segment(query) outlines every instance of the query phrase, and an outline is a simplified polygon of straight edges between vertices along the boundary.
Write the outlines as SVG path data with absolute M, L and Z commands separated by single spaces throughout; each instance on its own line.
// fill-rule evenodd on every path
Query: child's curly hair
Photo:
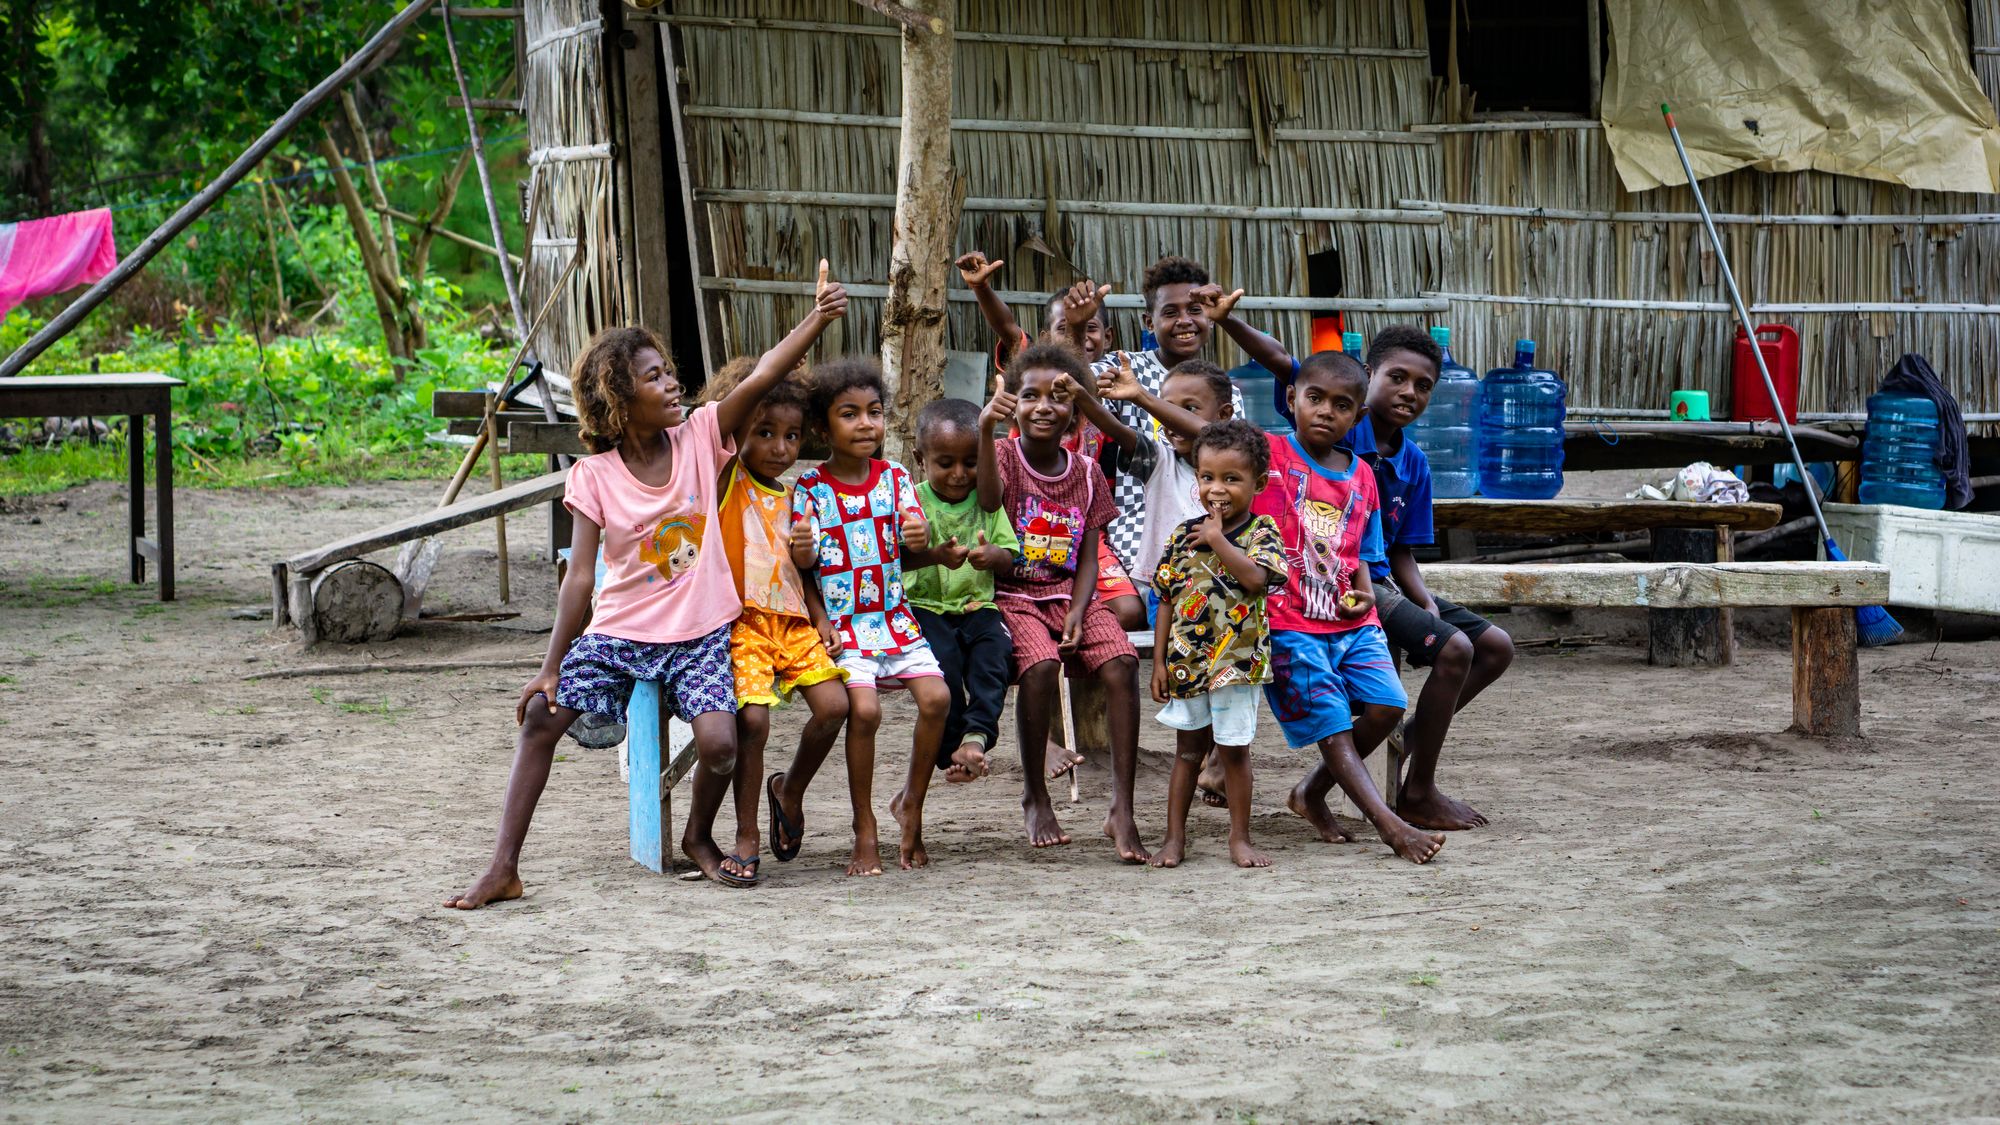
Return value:
M 1188 258 L 1176 255 L 1168 255 L 1159 259 L 1148 268 L 1143 276 L 1142 287 L 1147 309 L 1151 310 L 1155 304 L 1155 293 L 1166 285 L 1183 283 L 1201 286 L 1209 285 L 1211 278 L 1204 266 Z
M 665 343 L 657 333 L 640 325 L 602 329 L 593 337 L 571 367 L 571 392 L 578 412 L 581 441 L 595 454 L 614 450 L 622 439 L 628 403 L 637 390 L 637 352 L 650 348 L 660 355 L 669 375 L 679 378 Z
M 1442 350 L 1425 329 L 1405 324 L 1394 324 L 1384 328 L 1373 337 L 1368 348 L 1366 361 L 1371 373 L 1390 352 L 1399 350 L 1408 351 L 1429 361 L 1434 377 L 1441 368 L 1443 360 Z
M 875 359 L 863 356 L 848 356 L 817 365 L 812 369 L 807 404 L 807 422 L 813 428 L 825 433 L 832 405 L 839 396 L 849 390 L 861 388 L 872 389 L 887 408 L 888 392 L 879 364 Z
M 1192 452 L 1197 465 L 1202 449 L 1237 452 L 1243 455 L 1250 467 L 1253 479 L 1260 482 L 1268 475 L 1270 458 L 1269 445 L 1264 432 L 1246 419 L 1232 418 L 1205 425 L 1195 440 Z
M 1081 387 L 1087 386 L 1091 377 L 1081 358 L 1072 348 L 1059 344 L 1043 342 L 1033 344 L 1019 352 L 1004 372 L 1004 386 L 1010 392 L 1019 392 L 1025 371 L 1036 368 L 1057 370 L 1067 374 Z
M 1190 377 L 1204 381 L 1218 406 L 1229 407 L 1233 401 L 1234 386 L 1227 374 L 1219 365 L 1205 359 L 1191 359 L 1179 363 L 1169 371 L 1167 378 Z M 1160 389 L 1164 390 L 1165 379 Z
M 789 373 L 770 388 L 758 402 L 758 409 L 766 410 L 788 407 L 799 410 L 803 419 L 808 409 L 809 387 L 808 378 L 803 371 L 796 370 Z M 726 362 L 703 388 L 697 402 L 699 406 L 720 402 L 756 369 L 757 358 L 748 356 L 737 356 Z

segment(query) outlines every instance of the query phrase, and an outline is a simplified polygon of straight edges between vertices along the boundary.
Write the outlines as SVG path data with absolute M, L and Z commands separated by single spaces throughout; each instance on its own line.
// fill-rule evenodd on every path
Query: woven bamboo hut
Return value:
M 1121 340 L 1136 344 L 1139 274 L 1161 253 L 1186 253 L 1247 294 L 1245 314 L 1304 351 L 1314 313 L 1338 312 L 1364 334 L 1394 320 L 1450 324 L 1461 359 L 1478 368 L 1508 358 L 1515 336 L 1535 337 L 1581 408 L 1660 408 L 1673 388 L 1705 388 L 1727 410 L 1732 324 L 1686 188 L 1624 192 L 1592 113 L 1483 119 L 1432 31 L 1439 16 L 1419 0 L 1249 0 L 1231 5 L 958 0 L 952 110 L 958 245 L 1007 259 L 1000 287 L 1024 324 L 1036 324 L 1048 292 L 1085 274 L 1116 285 Z M 826 348 L 876 351 L 896 192 L 900 30 L 853 0 L 678 0 L 641 10 L 612 0 L 528 0 L 527 106 L 542 217 L 528 271 L 528 304 L 536 306 L 569 264 L 578 235 L 617 252 L 588 256 L 572 276 L 544 357 L 559 365 L 597 324 L 638 317 L 667 332 L 684 369 L 768 347 L 808 307 L 814 262 L 826 256 L 858 300 Z M 1971 414 L 1998 411 L 2000 199 L 1924 191 L 1816 172 L 1741 171 L 1704 182 L 1747 297 L 1762 319 L 1792 324 L 1802 337 L 1805 412 L 1853 412 L 1901 352 L 1927 353 Z M 2000 0 L 1971 0 L 1966 47 L 1988 96 L 2000 89 Z M 950 349 L 983 352 L 990 333 L 953 273 L 946 332 Z

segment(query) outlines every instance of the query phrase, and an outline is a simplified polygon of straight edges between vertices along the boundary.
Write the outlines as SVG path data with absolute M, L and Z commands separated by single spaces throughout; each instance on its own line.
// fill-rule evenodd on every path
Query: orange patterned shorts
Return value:
M 738 705 L 773 705 L 797 689 L 828 680 L 845 678 L 828 653 L 818 632 L 806 618 L 776 614 L 747 604 L 730 631 L 730 647 Z
M 1140 597 L 1139 592 L 1121 561 L 1100 533 L 1098 544 L 1098 573 L 1094 599 L 1105 602 L 1123 596 Z

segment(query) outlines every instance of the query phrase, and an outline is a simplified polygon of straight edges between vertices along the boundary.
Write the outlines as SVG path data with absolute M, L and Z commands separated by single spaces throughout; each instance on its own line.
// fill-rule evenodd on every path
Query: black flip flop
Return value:
M 723 857 L 727 861 L 733 861 L 738 865 L 749 869 L 749 875 L 734 875 L 718 864 L 713 880 L 734 888 L 745 888 L 757 886 L 762 880 L 757 873 L 759 857 L 746 857 L 730 854 Z
M 789 862 L 797 856 L 802 846 L 803 838 L 803 825 L 794 826 L 784 811 L 777 790 L 777 783 L 783 772 L 774 772 L 767 778 L 766 793 L 770 808 L 770 837 L 774 857 L 781 862 Z M 791 839 L 790 847 L 781 846 L 780 840 Z

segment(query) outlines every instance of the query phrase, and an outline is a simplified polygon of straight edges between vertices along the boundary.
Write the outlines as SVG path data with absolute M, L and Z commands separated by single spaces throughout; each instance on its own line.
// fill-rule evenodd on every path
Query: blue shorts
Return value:
M 1407 707 L 1407 696 L 1398 678 L 1383 630 L 1374 624 L 1350 631 L 1330 634 L 1272 630 L 1272 681 L 1265 688 L 1267 700 L 1291 748 L 1312 747 L 1324 738 L 1351 730 L 1353 705 L 1366 704 Z

